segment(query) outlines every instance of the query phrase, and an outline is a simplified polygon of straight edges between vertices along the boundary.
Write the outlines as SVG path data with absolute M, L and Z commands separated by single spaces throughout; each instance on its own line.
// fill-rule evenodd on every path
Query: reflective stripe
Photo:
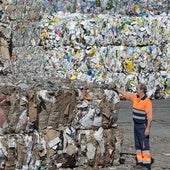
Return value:
M 147 118 L 138 116 L 133 115 L 133 118 L 143 120 L 145 120 Z
M 141 152 L 141 150 L 136 150 L 136 154 L 138 152 Z
M 150 164 L 152 162 L 150 161 L 143 161 L 143 164 Z
M 141 114 L 146 114 L 146 112 L 141 110 L 138 110 L 133 108 L 133 112 Z
M 150 155 L 150 151 L 149 150 L 145 150 L 141 152 L 144 154 L 148 154 L 149 153 Z

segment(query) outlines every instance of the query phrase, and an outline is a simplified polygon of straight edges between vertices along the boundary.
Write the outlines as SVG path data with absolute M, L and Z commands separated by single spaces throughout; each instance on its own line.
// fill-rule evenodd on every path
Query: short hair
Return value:
M 140 90 L 144 90 L 143 91 L 146 95 L 147 91 L 147 86 L 143 83 L 139 83 L 140 85 Z

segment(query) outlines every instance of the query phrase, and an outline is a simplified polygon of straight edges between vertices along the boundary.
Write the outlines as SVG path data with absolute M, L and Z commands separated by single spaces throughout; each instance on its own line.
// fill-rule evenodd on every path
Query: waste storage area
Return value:
M 1 156 L 2 167 L 5 163 L 7 169 L 38 169 L 82 166 L 83 167 L 107 166 L 119 164 L 120 153 L 123 140 L 123 131 L 116 123 L 119 116 L 119 108 L 120 96 L 112 90 L 109 90 L 106 85 L 110 83 L 115 83 L 120 87 L 133 92 L 138 82 L 145 82 L 148 88 L 148 96 L 154 99 L 165 99 L 170 98 L 170 1 L 166 0 L 152 0 L 148 1 L 144 0 L 137 1 L 133 0 L 62 0 L 0 0 L 0 7 L 0 113 L 1 117 L 0 124 L 1 133 L 0 140 Z

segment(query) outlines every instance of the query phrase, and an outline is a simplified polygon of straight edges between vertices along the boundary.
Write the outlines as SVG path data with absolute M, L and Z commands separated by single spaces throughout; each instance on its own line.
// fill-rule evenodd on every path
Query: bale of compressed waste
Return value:
M 69 86 L 61 87 L 55 90 L 40 90 L 30 89 L 26 91 L 20 88 L 8 87 L 6 86 L 2 88 L 1 96 L 4 97 L 0 104 L 0 107 L 6 117 L 1 122 L 1 136 L 0 140 L 1 156 L 7 169 L 28 169 L 49 168 L 56 168 L 90 167 L 105 167 L 119 164 L 120 153 L 123 140 L 123 131 L 117 124 L 119 109 L 119 97 L 117 93 L 105 87 L 99 87 L 92 85 L 80 86 Z

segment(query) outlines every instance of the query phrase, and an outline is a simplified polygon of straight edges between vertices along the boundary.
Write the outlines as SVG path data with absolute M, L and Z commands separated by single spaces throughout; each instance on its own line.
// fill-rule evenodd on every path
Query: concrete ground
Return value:
M 170 170 L 170 99 L 163 99 L 159 100 L 153 100 L 153 121 L 150 136 L 150 142 L 152 157 L 153 157 L 155 161 L 152 165 L 152 170 Z M 132 110 L 131 112 L 132 107 L 131 103 L 128 101 L 121 101 L 120 104 L 119 118 L 118 122 L 118 126 L 123 128 L 124 130 L 124 139 L 122 151 L 123 158 L 125 158 L 125 164 L 120 166 L 121 167 L 111 167 L 107 169 L 121 169 L 125 169 L 130 170 L 133 165 L 135 165 L 135 155 L 134 142 L 133 131 Z

